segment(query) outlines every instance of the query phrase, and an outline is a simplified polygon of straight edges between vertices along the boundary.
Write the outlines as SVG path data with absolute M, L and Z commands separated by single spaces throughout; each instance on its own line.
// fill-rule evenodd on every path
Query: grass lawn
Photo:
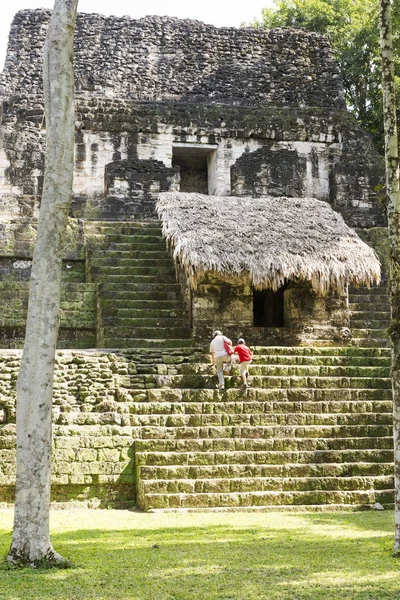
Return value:
M 400 600 L 400 559 L 392 559 L 393 533 L 393 512 L 331 513 L 228 513 L 148 514 L 118 510 L 72 510 L 51 512 L 52 541 L 56 550 L 73 563 L 73 567 L 65 570 L 49 570 L 11 569 L 3 564 L 0 568 L 0 600 L 290 600 Z M 11 540 L 12 511 L 0 511 L 0 555 L 5 557 Z

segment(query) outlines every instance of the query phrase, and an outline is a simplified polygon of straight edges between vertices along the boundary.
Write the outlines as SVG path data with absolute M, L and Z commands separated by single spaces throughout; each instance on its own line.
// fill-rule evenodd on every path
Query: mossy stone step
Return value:
M 99 285 L 99 291 L 103 297 L 114 297 L 114 295 L 119 295 L 121 297 L 135 294 L 135 298 L 137 292 L 165 292 L 163 293 L 172 292 L 176 293 L 180 291 L 180 286 L 176 281 L 172 282 L 164 282 L 156 281 L 158 282 L 136 281 L 127 281 L 122 289 L 120 284 L 113 281 L 107 282 L 107 284 L 100 282 Z
M 299 439 L 316 439 L 315 448 L 307 447 L 303 444 L 302 449 L 315 449 L 340 448 L 336 440 L 347 438 L 351 439 L 349 447 L 353 447 L 356 440 L 361 439 L 364 448 L 372 448 L 373 438 L 392 438 L 392 425 L 373 424 L 369 425 L 289 425 L 282 426 L 276 425 L 227 425 L 223 426 L 215 425 L 209 425 L 192 427 L 184 426 L 147 426 L 140 428 L 139 438 L 170 439 L 225 438 L 238 437 L 244 439 L 272 438 L 277 445 L 277 440 L 284 439 L 286 444 L 280 443 L 280 449 L 298 449 Z M 329 447 L 329 439 L 334 440 Z
M 268 389 L 293 388 L 344 389 L 364 388 L 391 389 L 391 383 L 389 377 L 350 377 L 342 376 L 338 377 L 318 376 L 249 376 L 248 383 L 251 388 Z M 135 388 L 142 386 L 165 388 L 211 388 L 216 386 L 216 377 L 212 375 L 190 374 L 178 375 L 158 374 L 131 375 L 129 387 Z M 240 387 L 242 383 L 240 376 L 227 376 L 225 380 L 225 388 Z M 125 333 L 122 329 L 121 334 Z M 144 337 L 139 335 L 136 337 Z
M 361 329 L 365 328 L 372 329 L 376 329 L 381 331 L 386 329 L 390 324 L 390 318 L 380 319 L 371 319 L 366 316 L 365 318 L 357 319 L 350 318 L 350 327 L 353 331 L 353 329 Z
M 382 462 L 393 465 L 393 448 L 392 437 L 376 437 L 369 440 L 365 438 L 335 437 L 320 440 L 315 436 L 311 438 L 242 438 L 155 438 L 139 439 L 135 441 L 136 459 L 137 466 L 143 465 L 162 466 L 182 465 L 186 466 L 207 465 L 212 467 L 216 465 L 285 464 L 289 463 L 302 464 L 317 463 L 321 465 L 325 462 L 326 452 L 335 453 L 326 462 L 343 464 L 352 462 L 351 457 L 355 455 L 349 453 L 359 450 L 363 456 L 362 462 L 379 463 L 382 457 Z M 280 452 L 284 452 L 284 458 L 280 457 Z M 365 458 L 367 450 L 369 458 Z M 302 452 L 299 456 L 295 452 Z
M 92 277 L 100 278 L 105 276 L 106 278 L 121 281 L 128 281 L 130 278 L 137 277 L 144 281 L 153 280 L 163 282 L 171 280 L 172 281 L 176 281 L 176 275 L 175 268 L 171 264 L 168 268 L 162 264 L 154 266 L 138 266 L 134 267 L 112 266 L 90 266 L 90 272 Z
M 152 244 L 166 247 L 166 240 L 162 237 L 161 232 L 147 232 L 149 231 L 137 232 L 133 231 L 129 233 L 111 233 L 104 235 L 94 235 L 90 237 L 95 241 L 97 245 L 102 242 L 104 246 L 110 245 L 127 244 L 134 246 L 137 244 Z M 90 245 L 90 239 L 88 241 Z
M 349 303 L 349 309 L 350 315 L 357 313 L 365 313 L 370 314 L 376 312 L 383 312 L 387 315 L 390 315 L 390 307 L 389 303 L 383 300 L 380 300 L 373 303 L 368 301 L 362 302 L 361 301 Z
M 195 403 L 212 402 L 221 403 L 236 402 L 240 411 L 241 404 L 250 402 L 255 403 L 270 403 L 277 404 L 281 402 L 294 402 L 303 403 L 303 407 L 310 404 L 309 410 L 320 410 L 311 404 L 316 402 L 326 403 L 348 402 L 350 406 L 354 402 L 392 401 L 392 391 L 390 386 L 386 388 L 339 388 L 335 387 L 329 388 L 318 388 L 314 387 L 304 388 L 252 388 L 245 390 L 238 388 L 232 388 L 221 391 L 215 388 L 172 388 L 162 387 L 158 388 L 152 387 L 146 388 L 142 385 L 138 388 L 124 388 L 124 384 L 131 383 L 130 377 L 123 376 L 120 386 L 121 393 L 130 394 L 133 400 L 137 393 L 145 396 L 144 400 L 150 402 L 184 402 Z
M 244 415 L 274 414 L 278 420 L 280 415 L 298 415 L 302 418 L 308 415 L 335 415 L 339 421 L 341 414 L 353 415 L 361 420 L 360 414 L 378 414 L 377 419 L 383 419 L 379 422 L 387 423 L 392 417 L 392 404 L 390 400 L 330 401 L 291 401 L 287 400 L 266 402 L 260 401 L 246 401 L 238 402 L 232 401 L 218 402 L 214 401 L 197 403 L 179 400 L 172 402 L 160 400 L 137 401 L 130 397 L 129 392 L 121 392 L 121 398 L 125 397 L 128 401 L 126 405 L 122 403 L 123 408 L 127 408 L 131 416 L 136 415 L 197 415 L 201 414 L 212 415 L 241 415 L 241 410 Z
M 391 363 L 391 356 L 380 356 L 376 357 L 366 356 L 305 356 L 289 355 L 291 356 L 279 355 L 275 356 L 267 355 L 256 355 L 253 359 L 251 368 L 255 365 L 295 365 L 299 366 L 303 365 L 338 366 L 353 366 L 351 367 L 365 366 L 390 367 Z
M 139 505 L 143 510 L 158 509 L 183 509 L 227 507 L 225 508 L 264 507 L 270 509 L 274 506 L 280 506 L 284 507 L 291 506 L 303 507 L 321 505 L 359 506 L 366 505 L 370 506 L 377 502 L 383 505 L 393 506 L 393 490 L 367 490 L 365 491 L 339 491 L 283 492 L 266 491 L 260 492 L 254 491 L 230 493 L 225 493 L 165 494 L 147 494 L 141 500 Z
M 115 296 L 109 293 L 106 297 L 103 293 L 100 299 L 102 310 L 111 309 L 114 308 L 118 315 L 121 311 L 125 311 L 135 317 L 135 312 L 147 315 L 157 310 L 160 314 L 175 312 L 182 314 L 182 313 L 186 314 L 186 309 L 182 301 L 176 300 L 152 300 L 128 299 L 132 295 L 129 293 L 122 294 Z
M 312 366 L 344 366 L 356 367 L 360 366 L 371 367 L 390 367 L 391 361 L 390 356 L 311 356 L 285 355 L 263 355 L 259 354 L 254 356 L 251 367 L 252 370 L 254 365 L 263 365 Z M 184 362 L 189 363 L 200 363 L 210 365 L 210 354 L 200 349 L 196 354 L 188 355 L 185 361 L 179 360 L 180 363 Z M 174 364 L 174 361 L 167 357 L 168 364 Z M 149 364 L 153 364 L 150 355 Z M 139 358 L 136 359 L 141 362 Z
M 129 414 L 131 426 L 180 427 L 233 426 L 257 427 L 262 426 L 317 426 L 321 425 L 336 426 L 358 426 L 360 422 L 364 425 L 384 425 L 392 426 L 392 416 L 389 412 L 384 414 L 368 413 L 341 413 L 335 414 L 331 413 L 323 414 L 317 412 L 301 414 L 297 412 L 289 413 L 281 412 L 277 414 L 271 411 L 264 413 L 247 413 L 243 414 L 233 413 L 190 414 L 160 414 L 155 411 L 145 414 L 140 413 L 135 415 Z M 129 412 L 129 403 L 125 403 L 124 412 Z
M 161 235 L 161 224 L 153 221 L 148 222 L 142 221 L 117 221 L 113 222 L 105 221 L 84 221 L 84 229 L 85 235 L 113 235 L 117 233 L 120 234 L 130 234 L 133 232 L 138 235 L 147 235 L 150 231 Z
M 352 331 L 353 338 L 358 339 L 358 338 L 367 339 L 379 339 L 383 338 L 384 340 L 384 335 L 382 334 L 382 330 L 378 330 L 369 328 L 353 328 Z
M 252 346 L 255 355 L 283 355 L 288 356 L 292 355 L 301 356 L 361 356 L 366 357 L 391 356 L 390 350 L 384 347 L 380 348 L 365 348 L 348 346 L 336 347 L 317 347 L 313 346 L 299 347 L 275 346 L 266 346 L 260 345 L 258 346 Z
M 138 326 L 125 328 L 110 326 L 104 328 L 104 336 L 106 340 L 111 339 L 120 340 L 120 344 L 130 339 L 134 342 L 135 339 L 152 340 L 161 339 L 165 340 L 165 345 L 169 346 L 169 339 L 184 339 L 191 336 L 191 331 L 189 328 L 181 327 L 142 327 Z M 135 347 L 135 343 L 132 343 L 132 347 Z
M 214 465 L 192 465 L 140 466 L 140 476 L 142 480 L 204 479 L 222 478 L 226 479 L 237 478 L 275 477 L 279 478 L 300 477 L 304 478 L 321 477 L 321 464 L 301 464 L 291 463 L 283 465 L 259 464 L 254 464 Z M 389 477 L 393 477 L 393 467 L 391 463 L 382 464 L 372 463 L 338 463 L 324 465 L 323 471 L 326 477 Z
M 386 378 L 390 375 L 388 366 L 351 366 L 295 365 L 276 365 L 258 364 L 256 363 L 251 365 L 250 370 L 251 377 L 262 376 L 286 377 L 290 376 L 307 377 L 311 376 L 316 377 L 322 376 L 333 377 L 371 377 Z M 215 375 L 215 367 L 210 363 L 201 363 L 190 362 L 170 365 L 138 365 L 137 373 L 149 374 L 153 373 L 171 375 Z M 240 367 L 236 364 L 231 367 L 231 376 L 238 376 Z
M 320 477 L 270 477 L 229 477 L 197 479 L 146 479 L 141 479 L 140 494 L 194 494 L 250 492 L 280 491 L 285 492 L 339 491 L 391 490 L 394 486 L 394 476 L 378 476 Z
M 110 252 L 121 252 L 125 253 L 134 252 L 146 253 L 161 252 L 165 255 L 167 251 L 165 240 L 161 238 L 155 241 L 147 240 L 144 237 L 142 241 L 124 242 L 114 242 L 91 244 L 88 245 L 89 251 L 92 256 L 101 256 L 105 251 Z
M 135 337 L 122 339 L 118 337 L 106 337 L 103 349 L 126 349 L 149 348 L 181 348 L 185 346 L 192 347 L 195 342 L 190 338 L 176 338 L 168 337 L 156 339 L 158 338 L 151 339 L 147 337 Z
M 135 250 L 131 245 L 127 245 L 127 249 L 119 249 L 119 245 L 116 250 L 108 249 L 107 252 L 107 258 L 110 262 L 114 260 L 123 261 L 130 259 L 147 261 L 152 260 L 166 260 L 167 258 L 171 261 L 172 260 L 170 254 L 163 248 L 156 250 Z M 89 251 L 89 262 L 91 259 L 100 260 L 104 254 L 104 249 L 99 254 L 93 249 Z
M 349 286 L 349 296 L 354 295 L 358 296 L 359 295 L 379 296 L 383 295 L 384 296 L 388 294 L 388 290 L 386 286 L 383 285 L 379 286 L 375 286 L 367 288 L 368 287 L 357 287 Z
M 354 340 L 353 339 L 353 344 L 356 344 L 360 346 L 358 347 L 365 348 L 371 347 L 378 348 L 389 347 L 389 343 L 388 339 L 384 338 L 363 338 L 361 337 Z
M 133 270 L 138 268 L 143 269 L 147 268 L 152 269 L 156 266 L 160 269 L 169 269 L 174 268 L 174 264 L 171 257 L 165 256 L 160 256 L 156 258 L 152 257 L 145 257 L 135 258 L 131 256 L 123 257 L 110 257 L 107 252 L 107 256 L 101 256 L 90 258 L 90 268 L 97 267 L 101 267 L 101 269 L 117 269 L 128 268 Z
M 168 309 L 157 308 L 147 309 L 145 308 L 135 309 L 128 307 L 122 302 L 115 301 L 113 306 L 108 302 L 101 302 L 101 307 L 102 317 L 115 317 L 115 323 L 123 323 L 126 321 L 129 326 L 129 321 L 133 322 L 143 320 L 143 326 L 147 325 L 146 321 L 150 319 L 160 323 L 165 320 L 170 324 L 170 319 L 181 320 L 185 320 L 185 324 L 187 324 L 187 315 L 183 308 L 178 308 L 175 306 Z
M 320 465 L 357 463 L 393 464 L 393 448 L 389 446 L 390 440 L 380 448 L 381 437 L 371 441 L 378 445 L 365 448 L 354 440 L 352 444 L 350 439 L 341 440 L 337 438 L 336 443 L 343 442 L 343 447 L 327 449 L 283 450 L 276 443 L 277 449 L 254 450 L 210 450 L 204 451 L 200 450 L 178 451 L 138 451 L 135 455 L 135 459 L 137 468 L 144 466 L 181 466 L 246 465 L 280 465 L 295 464 L 304 465 L 317 463 Z M 164 440 L 169 443 L 173 441 L 177 444 L 183 444 L 184 440 Z M 201 440 L 211 443 L 216 440 Z M 158 444 L 163 440 L 157 440 Z M 147 443 L 141 440 L 141 444 Z M 333 438 L 331 444 L 335 443 Z M 247 440 L 250 444 L 252 440 Z M 303 440 L 299 440 L 300 445 Z

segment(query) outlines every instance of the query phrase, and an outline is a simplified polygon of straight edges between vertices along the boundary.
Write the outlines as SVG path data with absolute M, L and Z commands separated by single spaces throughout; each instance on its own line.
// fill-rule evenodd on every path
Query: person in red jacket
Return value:
M 249 373 L 248 368 L 252 360 L 253 355 L 249 347 L 245 345 L 245 340 L 242 338 L 238 338 L 238 345 L 234 349 L 234 353 L 238 355 L 240 363 L 240 372 L 242 379 L 244 388 L 248 388 L 247 379 Z

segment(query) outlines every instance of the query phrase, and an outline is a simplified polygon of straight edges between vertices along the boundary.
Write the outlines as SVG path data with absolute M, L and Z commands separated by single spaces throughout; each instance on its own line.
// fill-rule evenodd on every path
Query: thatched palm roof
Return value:
M 295 279 L 310 281 L 314 289 L 322 292 L 331 289 L 341 290 L 350 283 L 357 285 L 369 285 L 380 281 L 380 263 L 374 251 L 358 237 L 355 231 L 347 226 L 341 215 L 333 211 L 328 203 L 310 198 L 265 197 L 261 198 L 207 196 L 194 193 L 167 192 L 161 194 L 156 208 L 162 221 L 163 233 L 173 250 L 175 259 L 183 265 L 194 289 L 199 277 L 206 272 L 213 271 L 232 277 L 245 277 L 257 288 L 271 288 L 276 291 L 285 281 Z

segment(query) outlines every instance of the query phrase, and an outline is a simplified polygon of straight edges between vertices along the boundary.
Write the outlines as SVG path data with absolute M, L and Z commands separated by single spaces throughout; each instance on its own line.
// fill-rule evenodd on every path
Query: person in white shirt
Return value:
M 224 372 L 229 376 L 232 364 L 230 355 L 228 354 L 224 344 L 227 343 L 232 346 L 232 343 L 230 339 L 223 335 L 221 331 L 217 330 L 213 334 L 213 339 L 210 345 L 210 351 L 212 359 L 212 363 L 216 365 L 219 385 L 218 384 L 219 389 L 224 389 L 225 385 L 224 376 Z

